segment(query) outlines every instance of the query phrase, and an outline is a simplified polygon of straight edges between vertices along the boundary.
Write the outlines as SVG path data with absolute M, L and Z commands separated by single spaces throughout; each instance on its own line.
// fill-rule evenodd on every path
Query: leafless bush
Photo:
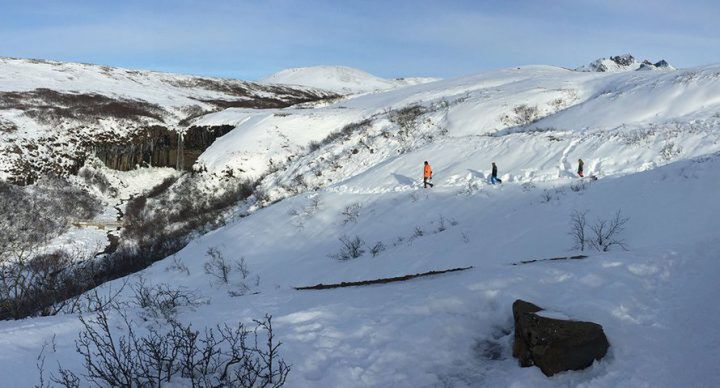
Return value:
M 417 238 L 421 237 L 425 235 L 425 231 L 419 226 L 416 226 L 413 233 L 412 238 Z
M 295 175 L 292 179 L 292 185 L 290 186 L 288 191 L 292 193 L 298 194 L 303 192 L 308 189 L 308 184 L 302 174 L 297 174 L 299 175 Z
M 438 233 L 447 230 L 446 220 L 444 216 L 442 215 L 440 215 L 438 221 L 438 226 L 437 231 Z
M 338 239 L 342 245 L 339 252 L 329 256 L 340 260 L 347 260 L 357 258 L 363 255 L 365 251 L 363 248 L 365 244 L 364 240 L 363 240 L 358 236 L 351 238 L 347 236 L 343 236 Z
M 228 285 L 229 279 L 229 275 L 232 270 L 232 265 L 217 248 L 212 247 L 206 252 L 209 259 L 204 265 L 205 273 L 214 277 L 223 283 Z
M 537 106 L 530 106 L 526 104 L 522 104 L 513 108 L 513 116 L 506 115 L 501 118 L 501 121 L 508 125 L 526 125 L 531 123 L 537 120 L 539 115 L 539 110 Z
M 308 145 L 308 151 L 311 153 L 316 151 L 320 149 L 322 146 L 321 142 L 317 141 L 311 141 Z
M 53 382 L 63 387 L 68 388 L 80 388 L 80 378 L 72 372 L 72 371 L 60 368 L 58 371 L 59 376 L 53 376 L 52 379 Z
M 84 370 L 83 375 L 87 383 L 94 386 L 131 387 L 159 386 L 179 384 L 198 387 L 280 387 L 285 384 L 290 368 L 279 355 L 280 344 L 275 338 L 272 326 L 272 317 L 268 315 L 262 321 L 255 321 L 255 327 L 251 329 L 240 323 L 235 326 L 219 325 L 214 328 L 205 328 L 202 332 L 194 330 L 191 325 L 183 325 L 171 320 L 169 330 L 161 331 L 152 327 L 148 329 L 148 334 L 143 336 L 136 334 L 134 323 L 120 312 L 123 322 L 120 330 L 126 334 L 119 334 L 113 329 L 106 311 L 100 310 L 92 320 L 79 316 L 84 329 L 76 341 L 76 350 L 83 359 Z M 79 378 L 73 371 L 59 367 L 60 377 L 52 379 L 55 383 L 78 382 Z
M 570 226 L 571 230 L 569 233 L 573 241 L 573 249 L 579 249 L 580 251 L 584 251 L 587 241 L 585 233 L 587 224 L 586 217 L 587 211 L 582 211 L 574 210 L 571 214 L 571 221 Z
M 248 278 L 250 272 L 247 265 L 246 261 L 244 257 L 241 257 L 235 264 L 235 268 L 239 271 L 243 280 L 247 279 L 247 276 Z
M 680 153 L 682 149 L 678 145 L 678 147 L 673 143 L 672 142 L 664 145 L 660 152 L 661 157 L 666 161 L 670 160 L 675 157 Z
M 99 212 L 101 205 L 99 200 L 81 189 L 74 187 L 64 179 L 47 177 L 37 182 L 35 186 L 25 187 L 20 187 L 0 181 L 0 262 L 11 257 L 16 261 L 21 260 L 26 260 L 37 252 L 38 248 L 48 243 L 51 239 L 65 231 L 72 219 L 88 219 L 93 217 Z
M 378 241 L 370 250 L 371 255 L 374 257 L 378 256 L 379 254 L 383 252 L 386 248 L 383 242 L 382 241 Z
M 542 202 L 546 203 L 556 199 L 559 199 L 561 195 L 562 195 L 566 192 L 564 188 L 555 187 L 551 190 L 545 189 L 541 195 Z
M 161 183 L 151 188 L 146 194 L 145 192 L 145 197 L 152 198 L 156 197 L 165 192 L 178 180 L 177 176 L 166 177 Z
M 586 190 L 589 184 L 585 181 L 579 181 L 571 184 L 570 187 L 571 191 L 576 192 L 580 192 Z
M 571 229 L 569 234 L 572 238 L 574 244 L 573 248 L 583 250 L 588 246 L 598 251 L 607 252 L 612 246 L 618 246 L 623 249 L 626 249 L 626 241 L 622 239 L 621 235 L 629 219 L 622 216 L 621 211 L 617 211 L 612 219 L 607 220 L 603 219 L 597 219 L 595 223 L 589 226 L 589 231 L 587 230 L 588 226 L 586 219 L 587 212 L 582 212 L 575 210 L 571 215 Z
M 160 284 L 152 286 L 148 286 L 142 277 L 132 287 L 134 295 L 133 303 L 144 310 L 144 316 L 151 319 L 164 319 L 167 321 L 173 321 L 177 314 L 179 308 L 184 307 L 188 307 L 192 308 L 198 306 L 200 302 L 195 294 L 188 290 L 181 288 L 175 289 L 166 284 Z
M 190 275 L 190 271 L 188 267 L 182 262 L 180 258 L 175 255 L 173 255 L 172 259 L 172 263 L 165 269 L 169 271 L 174 271 L 179 273 L 183 273 L 187 275 L 188 276 Z
M 425 107 L 418 105 L 412 105 L 407 107 L 389 112 L 388 118 L 393 123 L 399 126 L 400 130 L 399 132 L 402 138 L 407 138 L 417 125 L 417 119 L 428 111 Z
M 619 209 L 612 219 L 606 220 L 599 219 L 590 227 L 591 237 L 588 243 L 590 246 L 599 251 L 606 252 L 613 246 L 618 246 L 623 249 L 626 249 L 626 244 L 624 239 L 622 239 L 621 235 L 629 218 L 622 217 L 621 211 Z
M 93 313 L 101 310 L 118 309 L 121 303 L 118 298 L 128 284 L 129 280 L 127 277 L 118 287 L 114 288 L 112 286 L 102 287 L 98 287 L 81 295 L 63 300 L 54 306 L 55 311 L 66 314 L 70 314 Z M 85 286 L 91 282 L 84 282 Z M 88 270 L 88 274 L 92 273 Z
M 17 126 L 13 123 L 9 121 L 1 119 L 0 117 L 0 133 L 12 133 L 16 131 L 17 131 Z
M 341 213 L 344 217 L 343 224 L 347 224 L 351 222 L 356 223 L 359 217 L 360 211 L 363 206 L 359 203 L 355 202 L 345 207 Z
M 116 195 L 117 191 L 116 190 L 112 190 L 113 188 L 108 179 L 102 172 L 92 167 L 86 165 L 79 170 L 77 175 L 83 179 L 85 183 L 92 187 L 96 187 L 100 192 L 105 193 L 109 193 L 112 195 Z
M 524 182 L 521 186 L 521 187 L 524 192 L 528 192 L 534 190 L 536 187 L 534 183 L 530 182 Z
M 366 119 L 359 122 L 351 123 L 346 125 L 338 131 L 333 132 L 328 135 L 322 140 L 318 143 L 314 142 L 313 148 L 316 147 L 318 149 L 323 146 L 325 146 L 334 142 L 337 140 L 348 140 L 352 134 L 368 128 L 372 123 L 372 119 Z

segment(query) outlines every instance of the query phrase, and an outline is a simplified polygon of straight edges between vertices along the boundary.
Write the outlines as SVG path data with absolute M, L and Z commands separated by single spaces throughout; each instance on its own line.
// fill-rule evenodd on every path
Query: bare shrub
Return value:
M 587 224 L 586 217 L 587 211 L 582 211 L 574 210 L 571 214 L 570 230 L 569 234 L 572 238 L 573 242 L 573 249 L 579 249 L 580 251 L 584 251 L 587 241 L 585 233 Z
M 169 329 L 164 331 L 151 327 L 145 337 L 136 334 L 133 322 L 120 312 L 123 322 L 120 330 L 127 334 L 118 334 L 110 322 L 107 312 L 101 309 L 92 320 L 80 316 L 83 329 L 76 341 L 76 350 L 82 358 L 84 367 L 83 376 L 88 384 L 95 386 L 130 387 L 159 386 L 180 384 L 196 387 L 280 387 L 285 384 L 290 368 L 279 355 L 280 344 L 275 338 L 272 326 L 272 317 L 268 315 L 262 320 L 256 320 L 254 328 L 248 328 L 240 322 L 236 326 L 220 325 L 200 331 L 194 330 L 191 325 L 183 325 L 171 320 Z M 59 366 L 60 377 L 52 380 L 59 384 L 76 383 L 80 380 L 75 373 Z
M 442 215 L 440 215 L 438 221 L 438 225 L 437 232 L 439 233 L 444 231 L 447 230 L 446 220 L 444 216 Z
M 129 279 L 127 278 L 114 290 L 112 286 L 104 287 L 97 287 L 81 295 L 66 299 L 53 306 L 57 312 L 68 314 L 93 313 L 101 310 L 118 309 L 120 304 L 118 298 L 128 284 Z M 89 281 L 81 285 L 91 284 Z M 92 272 L 87 271 L 89 275 Z
M 583 250 L 588 246 L 598 251 L 607 252 L 612 246 L 618 246 L 623 249 L 626 249 L 626 241 L 622 239 L 621 235 L 629 218 L 623 217 L 620 210 L 616 212 L 613 218 L 607 220 L 598 218 L 595 223 L 589 226 L 589 231 L 586 217 L 587 211 L 582 212 L 575 210 L 571 215 L 570 231 L 569 234 L 572 238 L 574 244 L 573 248 Z
M 85 183 L 92 187 L 96 187 L 100 192 L 104 193 L 109 193 L 112 195 L 116 195 L 117 191 L 113 188 L 108 179 L 102 172 L 96 169 L 89 166 L 84 166 L 79 170 L 77 175 L 83 179 Z
M 413 233 L 412 238 L 417 238 L 421 237 L 425 235 L 425 231 L 419 226 L 416 226 Z
M 370 250 L 371 256 L 376 257 L 386 249 L 385 245 L 382 241 L 378 241 Z
M 186 274 L 188 276 L 190 275 L 190 271 L 188 267 L 182 262 L 180 258 L 175 255 L 173 255 L 172 259 L 172 263 L 165 269 L 168 271 L 173 271 Z
M 295 175 L 292 179 L 292 184 L 289 191 L 296 194 L 304 192 L 308 187 L 308 185 L 303 175 L 301 174 L 297 174 L 299 175 Z
M 660 152 L 661 157 L 666 161 L 670 160 L 678 155 L 682 150 L 682 148 L 678 146 L 671 142 L 664 145 Z
M 605 252 L 614 246 L 618 246 L 623 249 L 626 249 L 626 244 L 624 239 L 622 239 L 621 235 L 629 218 L 622 217 L 621 211 L 619 209 L 612 219 L 606 220 L 599 219 L 590 227 L 591 237 L 588 243 L 590 246 L 599 251 Z
M 512 112 L 514 116 L 507 115 L 503 116 L 500 120 L 509 125 L 526 125 L 531 123 L 537 120 L 539 116 L 539 110 L 537 106 L 530 106 L 526 104 L 522 104 L 514 107 Z
M 407 138 L 413 130 L 415 130 L 417 123 L 417 119 L 428 110 L 424 107 L 419 105 L 412 105 L 410 106 L 389 112 L 388 118 L 393 123 L 399 126 L 400 130 L 399 132 L 402 138 Z
M 528 192 L 534 190 L 536 187 L 534 183 L 530 182 L 524 182 L 521 186 L 521 187 L 524 192 Z
M 579 181 L 571 184 L 570 187 L 571 191 L 576 192 L 580 192 L 586 190 L 588 186 L 588 183 L 584 181 Z
M 207 252 L 209 259 L 204 265 L 205 273 L 210 275 L 225 284 L 228 284 L 229 280 L 229 275 L 232 270 L 231 264 L 217 248 L 210 247 Z
M 330 255 L 330 257 L 340 260 L 347 260 L 357 258 L 363 255 L 365 251 L 363 248 L 365 244 L 364 240 L 363 240 L 358 236 L 351 238 L 347 236 L 343 236 L 338 239 L 342 245 L 339 252 L 335 254 Z
M 0 118 L 0 133 L 12 133 L 16 131 L 17 131 L 17 126 L 13 123 L 4 119 Z
M 146 194 L 145 192 L 145 197 L 152 198 L 156 197 L 165 192 L 178 180 L 177 176 L 166 177 L 161 183 L 151 188 Z
M 343 224 L 356 223 L 359 217 L 362 206 L 360 203 L 355 202 L 345 207 L 341 213 L 344 218 L 343 220 Z
M 145 317 L 153 319 L 164 319 L 167 321 L 173 321 L 177 314 L 179 308 L 184 307 L 197 307 L 200 303 L 196 295 L 191 291 L 181 288 L 175 289 L 166 284 L 160 284 L 152 286 L 148 286 L 143 278 L 142 278 L 131 287 L 134 293 L 134 304 L 143 309 Z
M 372 119 L 366 119 L 359 122 L 351 123 L 346 125 L 338 131 L 333 132 L 328 135 L 324 139 L 319 142 L 318 148 L 325 146 L 332 143 L 337 140 L 348 140 L 352 134 L 368 128 L 372 123 Z
M 308 147 L 308 152 L 311 153 L 316 151 L 320 149 L 322 146 L 321 142 L 317 141 L 312 141 L 308 144 L 307 149 Z

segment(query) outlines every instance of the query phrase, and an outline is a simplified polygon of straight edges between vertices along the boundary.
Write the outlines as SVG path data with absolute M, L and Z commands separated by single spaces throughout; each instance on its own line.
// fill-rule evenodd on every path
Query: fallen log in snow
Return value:
M 528 264 L 537 262 L 548 261 L 570 260 L 575 260 L 584 259 L 588 257 L 589 256 L 583 255 L 575 255 L 577 256 L 559 257 L 550 258 L 542 259 L 538 259 L 528 260 L 512 263 L 511 265 L 515 266 L 516 265 Z
M 313 286 L 295 287 L 296 290 L 318 290 L 338 288 L 346 287 L 363 286 L 377 284 L 382 284 L 409 280 L 421 277 L 432 276 L 446 273 L 462 271 L 472 269 L 473 265 L 468 267 L 454 268 L 445 270 L 433 271 L 396 277 L 360 281 L 325 284 L 318 284 Z

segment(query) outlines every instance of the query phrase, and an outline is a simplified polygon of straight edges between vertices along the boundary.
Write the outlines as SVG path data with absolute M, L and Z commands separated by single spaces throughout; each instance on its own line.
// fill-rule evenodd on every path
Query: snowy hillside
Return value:
M 672 72 L 595 73 L 575 72 L 549 66 L 531 66 L 502 70 L 363 96 L 310 110 L 290 108 L 266 111 L 231 109 L 201 117 L 194 124 L 204 126 L 231 125 L 236 129 L 218 139 L 197 161 L 210 172 L 233 171 L 236 176 L 261 177 L 273 165 L 290 163 L 292 173 L 302 175 L 304 180 L 324 185 L 363 171 L 377 163 L 392 162 L 408 150 L 432 143 L 470 148 L 482 143 L 497 158 L 515 160 L 507 168 L 516 180 L 552 179 L 571 172 L 572 152 L 588 160 L 595 173 L 601 175 L 636 172 L 683 158 L 698 156 L 716 150 L 720 87 L 719 66 L 711 66 Z M 343 127 L 347 133 L 344 141 L 313 151 L 318 145 L 337 137 Z M 353 162 L 356 153 L 369 156 L 373 162 L 359 165 Z M 414 130 L 402 131 L 403 111 Z M 524 155 L 519 160 L 512 155 Z
M 436 81 L 436 78 L 422 77 L 413 77 L 394 79 L 384 79 L 355 68 L 340 66 L 316 66 L 312 67 L 293 68 L 280 71 L 260 80 L 261 83 L 295 85 L 305 86 L 327 90 L 342 94 L 354 94 L 381 91 L 400 87 Z
M 150 192 L 125 213 L 150 221 L 139 239 L 167 227 L 172 229 L 192 215 L 176 211 L 179 202 L 199 203 L 239 182 L 254 185 L 246 197 L 236 197 L 211 229 L 203 222 L 177 253 L 153 258 L 149 269 L 98 286 L 98 296 L 118 295 L 109 311 L 109 327 L 117 340 L 123 335 L 153 336 L 167 331 L 174 321 L 203 332 L 203 328 L 247 323 L 271 313 L 281 355 L 291 367 L 287 380 L 288 387 L 708 387 L 720 380 L 715 363 L 720 336 L 714 329 L 720 318 L 717 302 L 720 246 L 717 194 L 720 190 L 720 64 L 674 71 L 575 71 L 549 66 L 515 67 L 333 100 L 278 107 L 228 107 L 187 119 L 187 127 L 226 129 L 197 158 L 194 171 L 173 183 L 171 171 L 150 168 L 121 173 L 93 166 L 123 190 L 114 200 Z M 546 376 L 537 368 L 520 368 L 512 355 L 513 327 L 511 304 L 521 298 L 573 319 L 602 324 L 611 345 L 608 355 L 585 370 Z M 46 377 L 60 365 L 82 377 L 85 366 L 75 347 L 78 333 L 86 329 L 73 313 L 0 322 L 0 375 L 9 386 L 38 385 L 37 364 L 44 360 Z M 625 221 L 606 250 L 577 245 L 570 222 L 580 214 L 587 220 L 588 241 L 596 229 L 615 219 Z M 297 287 L 388 278 L 460 268 L 464 270 L 392 283 L 321 290 L 301 290 Z M 173 308 L 149 305 L 143 295 L 153 289 L 179 296 Z M 357 75 L 339 83 L 373 91 L 381 83 Z M 425 159 L 433 166 L 433 189 L 422 189 L 421 174 Z M 161 212 L 164 206 L 174 223 L 164 225 L 145 213 Z M 502 185 L 489 183 L 490 163 L 497 162 Z M 576 173 L 578 159 L 584 160 L 587 178 L 581 180 Z M 90 320 L 97 308 L 90 303 L 80 314 Z M 217 272 L 219 257 L 228 260 L 227 273 Z M 190 386 L 188 379 L 175 376 L 171 385 Z M 588 256 L 578 260 L 547 260 L 578 254 Z M 197 192 L 181 184 L 199 181 Z M 340 91 L 330 85 L 311 84 L 318 88 Z
M 146 143 L 150 140 L 156 143 L 167 143 L 189 128 L 187 120 L 229 107 L 273 108 L 337 97 L 334 93 L 309 88 L 266 85 L 235 80 L 180 75 L 75 63 L 68 63 L 22 59 L 0 58 L 0 179 L 31 183 L 37 176 L 37 171 L 64 174 L 76 171 L 93 148 L 135 145 L 138 150 L 144 147 L 154 148 Z M 126 148 L 113 151 L 119 154 L 132 154 L 138 151 Z M 136 154 L 125 159 L 143 159 Z

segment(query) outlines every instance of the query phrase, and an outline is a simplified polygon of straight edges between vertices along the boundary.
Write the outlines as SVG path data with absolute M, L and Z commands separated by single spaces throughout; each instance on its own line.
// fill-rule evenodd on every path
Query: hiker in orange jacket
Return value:
M 428 162 L 426 160 L 424 163 L 424 169 L 423 178 L 424 188 L 428 188 L 428 184 L 432 189 L 433 185 L 433 184 L 428 181 L 432 179 L 432 169 Z

